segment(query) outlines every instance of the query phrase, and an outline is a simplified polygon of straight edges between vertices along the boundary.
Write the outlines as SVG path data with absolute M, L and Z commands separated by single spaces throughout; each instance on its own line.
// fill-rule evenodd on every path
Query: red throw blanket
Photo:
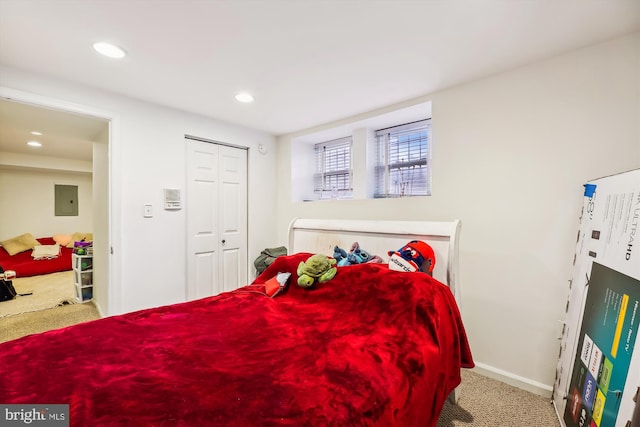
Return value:
M 32 250 L 26 251 L 10 256 L 4 248 L 0 247 L 0 265 L 5 270 L 15 270 L 18 278 L 72 270 L 72 255 L 73 249 L 62 246 L 60 255 L 56 258 L 39 260 L 34 260 L 32 256 Z M 51 245 L 55 244 L 54 238 L 49 237 L 45 237 L 36 239 L 43 245 Z
M 460 367 L 474 367 L 458 308 L 449 289 L 425 274 L 389 271 L 386 265 L 368 264 L 340 267 L 333 280 L 306 290 L 297 286 L 296 266 L 310 254 L 280 257 L 251 285 L 213 297 L 111 317 L 0 344 L 0 403 L 69 404 L 71 426 L 133 425 L 138 426 L 321 426 L 334 425 L 435 426 L 446 397 L 460 383 Z M 265 297 L 263 283 L 278 272 L 293 272 L 288 292 L 273 298 Z

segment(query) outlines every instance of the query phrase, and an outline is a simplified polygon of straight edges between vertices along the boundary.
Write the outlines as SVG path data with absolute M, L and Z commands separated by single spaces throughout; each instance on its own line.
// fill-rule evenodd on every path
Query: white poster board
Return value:
M 640 345 L 635 345 L 640 319 L 640 169 L 594 180 L 585 184 L 583 204 L 564 330 L 554 386 L 553 401 L 563 427 L 624 427 L 632 419 L 635 406 L 634 397 L 640 384 Z

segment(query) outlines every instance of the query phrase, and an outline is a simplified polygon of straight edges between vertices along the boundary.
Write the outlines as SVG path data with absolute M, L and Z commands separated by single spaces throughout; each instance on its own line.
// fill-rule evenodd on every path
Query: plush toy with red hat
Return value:
M 389 264 L 389 268 L 393 270 L 410 272 L 421 271 L 432 275 L 436 260 L 433 249 L 426 243 L 422 241 L 414 240 L 408 243 L 397 251 L 389 251 L 388 254 L 390 257 Z

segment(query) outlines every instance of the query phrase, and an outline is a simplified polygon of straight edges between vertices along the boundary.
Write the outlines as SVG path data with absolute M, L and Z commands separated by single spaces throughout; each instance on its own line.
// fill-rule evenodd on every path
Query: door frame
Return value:
M 121 192 L 120 177 L 120 162 L 118 162 L 120 152 L 121 124 L 120 116 L 114 112 L 89 106 L 18 90 L 4 86 L 0 86 L 0 98 L 8 100 L 80 115 L 88 116 L 108 121 L 109 134 L 108 139 L 108 162 L 106 182 L 108 186 L 107 215 L 107 241 L 105 246 L 109 252 L 105 254 L 107 296 L 107 304 L 106 313 L 103 312 L 104 307 L 97 306 L 101 316 L 120 313 L 122 309 L 121 270 L 120 242 L 121 228 L 121 222 L 119 217 Z

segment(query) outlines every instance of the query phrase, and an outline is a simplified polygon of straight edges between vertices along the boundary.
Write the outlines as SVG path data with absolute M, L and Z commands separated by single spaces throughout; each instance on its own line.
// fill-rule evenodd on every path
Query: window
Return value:
M 429 119 L 383 129 L 376 131 L 377 159 L 375 173 L 376 184 L 374 196 L 378 198 L 431 195 L 430 182 L 430 163 L 431 121 Z
M 357 120 L 336 122 L 336 126 L 324 126 L 318 130 L 290 138 L 290 150 L 291 202 L 311 202 L 317 200 L 327 200 L 389 198 L 416 195 L 431 195 L 431 149 L 432 104 L 430 100 L 378 114 L 364 115 Z
M 317 193 L 320 199 L 335 198 L 347 198 L 352 196 L 352 137 L 346 137 L 341 139 L 320 143 L 315 145 L 316 172 L 314 175 L 314 192 Z

